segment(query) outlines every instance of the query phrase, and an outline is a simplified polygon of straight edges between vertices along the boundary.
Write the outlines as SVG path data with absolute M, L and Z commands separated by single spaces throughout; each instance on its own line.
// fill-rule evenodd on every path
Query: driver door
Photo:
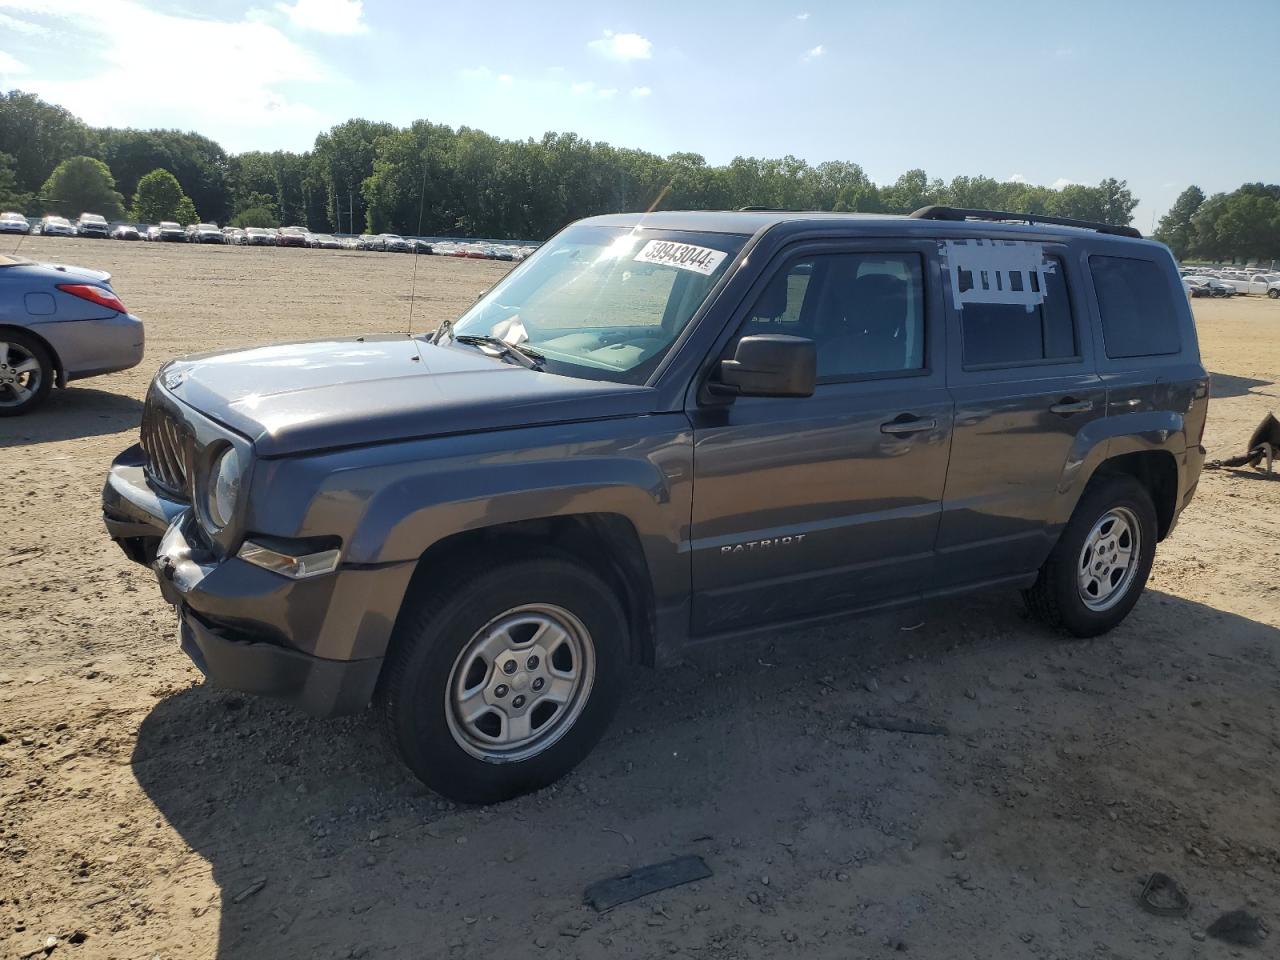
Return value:
M 693 633 L 703 636 L 875 605 L 921 592 L 932 569 L 952 428 L 952 404 L 945 384 L 944 321 L 934 243 L 883 240 L 877 243 L 807 244 L 781 255 L 734 322 L 739 328 L 724 355 L 731 357 L 738 338 L 751 333 L 786 333 L 815 340 L 819 383 L 808 398 L 738 397 L 729 405 L 693 407 L 695 484 L 692 514 Z

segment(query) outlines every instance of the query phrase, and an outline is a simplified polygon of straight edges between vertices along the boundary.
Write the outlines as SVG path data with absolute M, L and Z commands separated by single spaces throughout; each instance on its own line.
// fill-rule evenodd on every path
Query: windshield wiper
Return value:
M 518 344 L 514 344 L 497 337 L 469 335 L 452 335 L 454 341 L 476 346 L 487 346 L 497 350 L 504 356 L 511 358 L 529 369 L 542 371 L 545 357 L 534 349 Z

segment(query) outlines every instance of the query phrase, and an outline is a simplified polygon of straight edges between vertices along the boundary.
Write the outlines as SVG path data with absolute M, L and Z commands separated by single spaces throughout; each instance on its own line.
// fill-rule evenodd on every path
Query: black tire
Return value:
M 1157 536 L 1157 517 L 1150 494 L 1136 478 L 1123 474 L 1104 474 L 1094 479 L 1083 494 L 1061 536 L 1042 567 L 1034 585 L 1023 593 L 1028 610 L 1050 625 L 1063 628 L 1078 637 L 1093 637 L 1111 630 L 1127 616 L 1137 601 L 1148 579 L 1153 562 Z M 1086 603 L 1077 579 L 1078 565 L 1087 539 L 1096 524 L 1110 512 L 1117 509 L 1128 512 L 1136 521 L 1138 532 L 1137 558 L 1132 577 L 1110 606 L 1105 609 L 1093 609 Z
M 486 804 L 501 801 L 548 786 L 569 772 L 591 751 L 610 721 L 624 690 L 628 658 L 628 624 L 615 594 L 602 579 L 574 562 L 554 556 L 529 556 L 497 566 L 482 564 L 466 565 L 407 605 L 398 618 L 380 688 L 380 696 L 391 739 L 401 758 L 419 779 L 438 793 L 460 802 Z M 474 755 L 463 743 L 452 719 L 450 679 L 456 663 L 481 630 L 509 611 L 533 604 L 547 604 L 569 612 L 586 630 L 594 655 L 593 679 L 575 719 L 568 714 L 556 738 L 534 755 L 519 759 L 501 760 Z M 498 680 L 495 663 L 486 675 Z
M 15 403 L 15 396 L 9 383 L 0 383 L 0 417 L 11 417 L 29 413 L 45 402 L 53 385 L 55 371 L 51 356 L 41 341 L 19 330 L 0 330 L 0 344 L 12 344 L 35 360 L 39 368 L 39 381 L 29 398 Z M 16 364 L 11 350 L 0 350 L 0 381 L 6 381 L 15 373 L 7 365 Z
M 1280 288 L 1270 288 L 1267 292 L 1268 297 L 1272 299 L 1280 299 Z

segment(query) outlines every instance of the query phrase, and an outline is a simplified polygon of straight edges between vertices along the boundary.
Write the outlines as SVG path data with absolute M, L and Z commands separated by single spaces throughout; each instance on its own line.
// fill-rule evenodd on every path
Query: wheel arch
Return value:
M 655 653 L 655 595 L 653 581 L 637 530 L 629 518 L 616 513 L 582 513 L 520 520 L 457 532 L 434 543 L 420 554 L 396 618 L 404 614 L 409 599 L 424 592 L 436 571 L 479 562 L 483 558 L 513 551 L 526 555 L 542 552 L 566 558 L 603 577 L 616 593 L 629 623 L 628 656 L 634 662 L 653 665 Z
M 0 322 L 0 336 L 10 331 L 28 336 L 35 340 L 48 352 L 54 367 L 54 383 L 60 387 L 66 387 L 66 375 L 63 361 L 50 341 L 31 327 Z
M 1173 453 L 1167 450 L 1144 450 L 1120 454 L 1104 460 L 1097 466 L 1090 483 L 1107 476 L 1128 475 L 1138 480 L 1150 494 L 1156 510 L 1158 527 L 1157 540 L 1163 541 L 1172 528 L 1176 513 L 1178 490 L 1178 471 L 1177 460 Z

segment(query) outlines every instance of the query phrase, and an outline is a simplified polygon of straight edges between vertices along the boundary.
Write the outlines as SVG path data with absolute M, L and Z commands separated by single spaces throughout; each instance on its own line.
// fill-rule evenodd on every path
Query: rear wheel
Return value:
M 1060 626 L 1080 637 L 1096 636 L 1113 628 L 1128 615 L 1145 585 L 1153 562 L 1157 533 L 1156 513 L 1149 492 L 1133 477 L 1119 474 L 1100 477 L 1090 484 L 1032 587 L 1023 593 L 1030 610 L 1051 625 Z
M 54 372 L 51 357 L 43 345 L 33 337 L 16 330 L 0 331 L 0 416 L 18 416 L 29 412 L 44 402 L 53 384 Z
M 559 557 L 518 560 L 501 566 L 467 568 L 410 604 L 398 621 L 381 694 L 392 740 L 409 768 L 429 787 L 453 799 L 473 803 L 496 802 L 547 786 L 568 772 L 590 752 L 610 720 L 625 684 L 627 622 L 610 587 L 592 572 Z

